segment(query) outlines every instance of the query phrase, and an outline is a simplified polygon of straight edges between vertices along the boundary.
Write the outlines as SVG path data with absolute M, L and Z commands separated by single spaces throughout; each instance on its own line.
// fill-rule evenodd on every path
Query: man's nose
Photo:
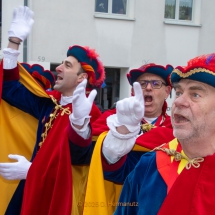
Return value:
M 144 89 L 151 90 L 152 88 L 151 82 L 147 82 L 146 88 Z
M 184 106 L 187 107 L 189 106 L 189 97 L 184 93 L 182 94 L 178 97 L 175 98 L 174 102 L 173 102 L 176 107 Z
M 56 67 L 56 72 L 62 72 L 62 64 L 60 64 L 60 65 Z

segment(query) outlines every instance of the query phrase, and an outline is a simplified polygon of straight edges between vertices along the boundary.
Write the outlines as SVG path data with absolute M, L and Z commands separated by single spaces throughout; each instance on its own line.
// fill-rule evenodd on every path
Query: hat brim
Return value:
M 128 80 L 131 85 L 142 75 L 146 73 L 149 73 L 157 75 L 164 79 L 167 85 L 170 85 L 169 77 L 173 69 L 174 68 L 170 65 L 168 65 L 165 67 L 158 65 L 154 65 L 156 66 L 151 66 L 146 68 L 144 71 L 139 69 L 135 69 L 131 70 L 129 74 L 127 76 Z
M 83 69 L 87 72 L 89 77 L 88 80 L 89 82 L 92 86 L 101 87 L 103 82 L 105 78 L 105 74 L 104 67 L 102 63 L 98 58 L 99 56 L 94 49 L 90 49 L 89 47 L 84 47 L 77 45 L 76 45 L 69 47 L 69 48 L 67 52 L 67 57 L 70 56 L 72 56 L 76 58 L 81 65 Z
M 215 73 L 205 68 L 195 68 L 184 70 L 180 67 L 176 67 L 178 68 L 174 69 L 171 75 L 170 79 L 172 84 L 179 82 L 182 79 L 190 79 L 192 80 L 201 82 L 209 85 L 215 87 Z

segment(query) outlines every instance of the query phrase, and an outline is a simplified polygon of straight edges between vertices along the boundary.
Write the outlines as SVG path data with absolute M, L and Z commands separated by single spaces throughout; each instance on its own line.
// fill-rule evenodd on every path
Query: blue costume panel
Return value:
M 165 183 L 157 169 L 156 162 L 156 152 L 150 152 L 143 155 L 133 171 L 130 173 L 126 179 L 119 199 L 118 206 L 114 214 L 115 215 L 135 214 L 140 215 L 144 214 L 149 215 L 156 215 L 161 206 L 167 194 L 167 187 Z

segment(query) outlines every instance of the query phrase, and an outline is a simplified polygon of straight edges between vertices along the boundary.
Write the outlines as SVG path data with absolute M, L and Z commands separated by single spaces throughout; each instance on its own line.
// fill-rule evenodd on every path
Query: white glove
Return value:
M 97 94 L 97 92 L 96 90 L 92 90 L 89 95 L 90 96 L 86 97 L 86 89 L 87 79 L 84 79 L 77 87 L 74 92 L 73 94 L 72 107 L 72 113 L 70 116 L 70 120 L 71 120 L 73 124 L 82 126 L 83 125 L 86 118 L 90 118 L 89 114 L 90 114 L 92 108 L 93 102 Z
M 0 175 L 4 178 L 8 180 L 19 180 L 26 179 L 27 174 L 30 167 L 32 163 L 27 160 L 24 156 L 17 155 L 13 155 L 11 154 L 7 156 L 11 159 L 17 160 L 19 162 L 5 163 L 0 163 Z
M 113 130 L 109 131 L 105 138 L 103 142 L 102 151 L 104 156 L 108 162 L 109 164 L 113 164 L 117 162 L 120 158 L 129 153 L 132 149 L 135 143 L 137 136 L 135 135 L 127 137 L 127 135 L 124 135 L 124 138 L 118 137 L 115 134 L 114 136 L 112 131 Z
M 9 39 L 11 37 L 16 37 L 22 40 L 23 41 L 26 39 L 31 30 L 34 21 L 32 18 L 34 14 L 28 7 L 24 6 L 19 6 L 19 7 L 14 9 L 13 14 L 13 16 L 9 31 L 8 32 Z
M 129 131 L 132 132 L 133 132 L 139 129 L 139 125 L 144 115 L 145 108 L 144 103 L 144 99 L 141 87 L 139 83 L 135 82 L 134 82 L 133 86 L 135 95 L 131 97 L 123 99 L 123 100 L 117 102 L 116 105 L 116 115 L 115 126 L 117 127 L 122 125 L 126 126 Z

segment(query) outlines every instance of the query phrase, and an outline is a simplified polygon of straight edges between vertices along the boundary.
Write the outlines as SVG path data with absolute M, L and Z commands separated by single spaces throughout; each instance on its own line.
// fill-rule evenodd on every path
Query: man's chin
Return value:
M 54 85 L 53 89 L 61 93 L 64 93 L 62 91 L 62 87 L 56 84 L 57 85 Z
M 59 85 L 57 84 L 56 83 L 53 87 L 54 90 L 58 90 L 59 89 Z
M 173 128 L 173 134 L 177 139 L 182 140 L 189 139 L 190 137 L 190 132 L 187 131 L 187 129 L 179 128 Z

